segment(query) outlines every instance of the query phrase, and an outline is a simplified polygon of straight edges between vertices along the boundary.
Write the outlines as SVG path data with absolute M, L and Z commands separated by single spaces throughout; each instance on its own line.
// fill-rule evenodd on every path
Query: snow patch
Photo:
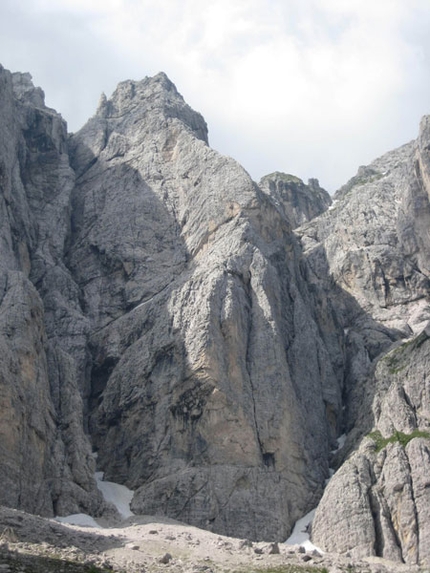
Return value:
M 344 433 L 337 439 L 338 449 L 340 449 L 344 446 L 347 437 L 345 433 Z
M 103 472 L 96 472 L 94 476 L 98 488 L 101 492 L 106 502 L 110 502 L 115 506 L 122 518 L 126 519 L 127 518 L 134 515 L 130 509 L 130 505 L 134 492 L 122 485 L 107 481 L 103 481 Z M 102 526 L 97 523 L 94 518 L 89 515 L 82 513 L 61 517 L 55 517 L 55 520 L 59 522 L 84 527 L 102 528 Z
M 106 501 L 112 503 L 116 508 L 121 516 L 125 519 L 134 515 L 134 514 L 130 509 L 130 504 L 134 494 L 134 492 L 128 489 L 126 486 L 107 481 L 103 481 L 104 472 L 96 472 L 95 477 L 98 489 L 100 490 L 105 500 Z
M 342 434 L 338 439 L 337 437 L 337 448 L 331 451 L 331 454 L 334 454 L 341 450 L 345 444 L 347 436 L 346 434 Z
M 101 526 L 95 521 L 93 517 L 83 513 L 79 513 L 63 517 L 55 517 L 56 521 L 63 523 L 85 527 L 101 528 Z
M 314 545 L 310 540 L 309 532 L 310 526 L 315 515 L 316 508 L 310 512 L 296 522 L 291 536 L 284 542 L 288 545 L 299 545 L 305 548 L 306 551 L 316 550 L 322 554 L 324 553 L 321 549 Z

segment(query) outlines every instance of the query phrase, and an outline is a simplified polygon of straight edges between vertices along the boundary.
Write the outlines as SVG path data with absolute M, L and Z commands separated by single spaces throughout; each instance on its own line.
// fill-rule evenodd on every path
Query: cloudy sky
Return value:
M 430 0 L 187 0 L 0 0 L 0 64 L 13 71 L 30 71 L 35 83 L 45 90 L 47 104 L 59 111 L 68 122 L 70 131 L 76 131 L 93 114 L 102 90 L 109 96 L 119 81 L 146 77 L 164 70 L 191 106 L 203 114 L 208 124 L 211 147 L 237 159 L 257 181 L 265 174 L 278 170 L 298 175 L 305 180 L 316 176 L 329 191 L 333 191 L 355 173 L 359 165 L 368 163 L 379 155 L 416 137 L 421 116 L 430 112 Z

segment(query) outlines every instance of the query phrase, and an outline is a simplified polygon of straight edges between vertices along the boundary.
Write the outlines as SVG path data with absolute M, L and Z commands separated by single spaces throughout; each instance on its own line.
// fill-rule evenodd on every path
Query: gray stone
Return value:
M 358 451 L 336 474 L 328 486 L 312 526 L 312 537 L 316 544 L 328 549 L 343 552 L 348 548 L 355 557 L 376 554 L 391 560 L 400 560 L 410 564 L 428 563 L 428 518 L 429 500 L 427 487 L 430 458 L 430 429 L 428 420 L 427 383 L 423 385 L 429 361 L 430 343 L 428 335 L 424 332 L 413 340 L 395 348 L 379 361 L 372 382 L 376 390 L 373 402 L 373 412 L 376 430 L 380 432 L 380 439 L 386 438 L 387 442 L 381 442 L 381 451 L 377 452 L 378 443 L 372 433 L 363 440 Z M 358 462 L 371 470 L 364 479 L 356 479 Z M 350 484 L 358 480 L 359 489 L 356 494 Z M 332 504 L 341 504 L 334 513 Z M 354 532 L 347 536 L 342 535 L 345 530 Z M 408 437 L 406 445 L 401 440 Z M 331 523 L 334 514 L 337 518 Z
M 133 511 L 168 516 L 221 533 L 273 542 L 287 539 L 295 521 L 319 503 L 331 463 L 336 472 L 320 501 L 312 528 L 312 538 L 320 548 L 359 557 L 375 555 L 413 565 L 430 562 L 429 487 L 429 329 L 430 119 L 423 118 L 418 139 L 362 168 L 331 200 L 315 179 L 305 185 L 300 179 L 277 172 L 264 178 L 258 187 L 235 161 L 209 148 L 205 120 L 188 106 L 166 75 L 121 83 L 110 99 L 102 96 L 95 116 L 78 133 L 68 137 L 62 117 L 45 106 L 42 89 L 33 87 L 29 74 L 11 74 L 0 67 L 0 503 L 47 515 L 84 511 L 95 515 L 105 509 L 93 478 L 95 462 L 90 450 L 97 449 L 97 464 L 108 479 L 134 488 Z M 344 446 L 337 449 L 336 438 L 347 432 Z
M 276 542 L 270 545 L 268 553 L 272 555 L 276 554 L 280 554 L 279 544 Z
M 259 183 L 260 188 L 270 197 L 278 211 L 284 216 L 293 229 L 298 227 L 313 219 L 328 209 L 332 202 L 331 198 L 328 192 L 321 188 L 317 179 L 310 179 L 306 186 L 300 178 L 284 173 L 276 172 L 262 178 Z
M 426 524 L 429 507 L 427 492 L 423 485 L 429 470 L 428 443 L 429 428 L 427 376 L 429 344 L 426 331 L 428 311 L 428 240 L 425 236 L 429 210 L 427 179 L 428 151 L 425 146 L 428 136 L 428 122 L 423 120 L 418 140 L 386 155 L 358 173 L 338 194 L 332 210 L 297 231 L 314 268 L 320 267 L 322 253 L 333 277 L 366 311 L 366 316 L 352 321 L 344 314 L 347 339 L 355 351 L 346 380 L 346 390 L 350 389 L 345 411 L 348 417 L 346 429 L 350 430 L 349 447 L 336 461 L 338 466 L 349 452 L 356 450 L 332 478 L 319 505 L 312 528 L 312 538 L 317 545 L 329 551 L 349 552 L 354 556 L 376 555 L 410 564 L 428 563 L 428 533 Z M 382 450 L 378 453 L 378 439 L 367 437 L 372 430 L 379 433 Z M 408 342 L 398 340 L 400 331 L 402 339 L 413 336 Z M 347 217 L 355 222 L 346 226 Z
M 64 336 L 64 325 L 72 317 L 83 317 L 79 310 L 78 291 L 62 261 L 69 226 L 70 195 L 74 182 L 74 174 L 68 162 L 66 125 L 58 114 L 44 106 L 42 91 L 32 85 L 29 74 L 12 74 L 0 67 L 0 121 L 2 136 L 0 140 L 0 292 L 0 342 L 2 358 L 0 364 L 1 395 L 0 404 L 0 469 L 1 476 L 0 503 L 42 514 L 71 513 L 83 510 L 94 512 L 101 507 L 101 499 L 92 476 L 94 469 L 89 442 L 84 432 L 82 399 L 77 389 L 80 356 L 79 337 Z M 79 323 L 75 319 L 74 334 L 78 335 Z
M 74 225 L 67 263 L 82 290 L 86 314 L 92 325 L 90 344 L 94 364 L 87 387 L 91 389 L 90 430 L 99 455 L 98 460 L 108 479 L 124 482 L 136 491 L 131 508 L 138 513 L 160 513 L 223 533 L 270 540 L 285 540 L 295 520 L 319 499 L 328 469 L 326 455 L 336 422 L 326 417 L 326 403 L 332 413 L 341 410 L 341 391 L 329 351 L 310 309 L 308 288 L 300 270 L 300 252 L 286 220 L 237 163 L 208 148 L 202 117 L 191 110 L 163 74 L 153 78 L 122 84 L 92 120 L 71 140 L 74 170 L 81 175 L 73 192 Z M 339 355 L 340 343 L 330 342 Z
M 172 555 L 169 553 L 165 553 L 159 560 L 160 563 L 164 564 L 168 564 L 172 559 Z

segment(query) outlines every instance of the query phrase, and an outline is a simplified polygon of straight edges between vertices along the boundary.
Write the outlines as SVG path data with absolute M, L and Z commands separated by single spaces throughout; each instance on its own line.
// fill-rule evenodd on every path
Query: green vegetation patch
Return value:
M 413 433 L 408 434 L 395 430 L 393 434 L 389 438 L 384 438 L 379 430 L 377 430 L 368 434 L 368 437 L 374 441 L 375 445 L 375 451 L 378 452 L 385 448 L 389 443 L 400 443 L 404 448 L 413 438 L 421 438 L 430 439 L 430 433 L 425 431 L 421 431 L 417 429 L 412 432 Z

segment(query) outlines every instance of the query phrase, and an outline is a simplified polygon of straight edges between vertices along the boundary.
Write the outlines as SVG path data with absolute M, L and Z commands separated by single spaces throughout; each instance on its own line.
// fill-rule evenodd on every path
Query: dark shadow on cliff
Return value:
M 72 147 L 72 165 L 78 175 L 72 199 L 72 231 L 66 259 L 68 267 L 81 290 L 81 308 L 91 324 L 87 342 L 87 360 L 83 393 L 86 404 L 87 431 L 98 454 L 97 467 L 105 472 L 105 478 L 135 487 L 152 476 L 168 453 L 168 445 L 164 443 L 164 429 L 169 422 L 166 416 L 168 408 L 160 421 L 158 412 L 171 392 L 173 381 L 184 379 L 185 352 L 179 336 L 175 333 L 167 307 L 172 290 L 181 273 L 186 269 L 189 256 L 180 234 L 180 227 L 174 216 L 136 169 L 113 158 L 109 161 L 98 158 L 81 143 Z

